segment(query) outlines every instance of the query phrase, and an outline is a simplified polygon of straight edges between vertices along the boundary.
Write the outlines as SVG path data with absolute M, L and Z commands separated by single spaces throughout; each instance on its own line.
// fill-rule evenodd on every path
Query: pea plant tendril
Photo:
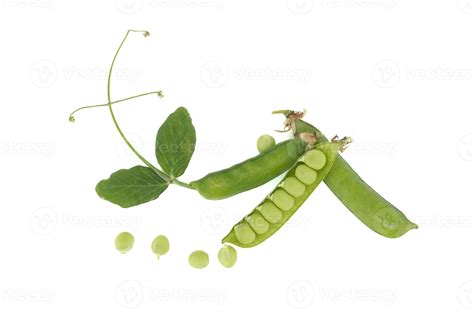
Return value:
M 176 178 L 173 174 L 169 175 L 161 170 L 150 162 L 142 155 L 138 151 L 127 138 L 118 123 L 112 105 L 118 103 L 141 97 L 156 94 L 159 98 L 163 98 L 163 93 L 161 90 L 144 93 L 122 99 L 116 101 L 112 101 L 111 96 L 111 79 L 115 63 L 120 52 L 130 33 L 141 33 L 145 37 L 151 36 L 149 32 L 145 30 L 128 30 L 120 44 L 112 60 L 108 74 L 107 83 L 107 103 L 80 107 L 73 111 L 69 116 L 69 122 L 75 122 L 75 115 L 79 110 L 102 107 L 108 107 L 115 127 L 123 140 L 132 152 L 151 170 L 168 185 L 170 184 L 174 184 L 191 189 L 195 189 L 187 183 L 183 182 Z
M 154 92 L 149 92 L 129 97 L 115 101 L 110 102 L 111 105 L 112 104 L 120 103 L 126 101 L 144 96 L 155 94 L 159 97 L 162 98 L 163 96 L 163 92 L 161 91 L 152 91 Z M 84 109 L 96 108 L 101 107 L 108 107 L 109 103 L 106 103 L 102 104 L 84 106 L 80 107 L 74 110 L 69 116 L 69 121 L 73 123 L 74 121 L 75 123 L 76 119 L 74 115 L 78 112 Z

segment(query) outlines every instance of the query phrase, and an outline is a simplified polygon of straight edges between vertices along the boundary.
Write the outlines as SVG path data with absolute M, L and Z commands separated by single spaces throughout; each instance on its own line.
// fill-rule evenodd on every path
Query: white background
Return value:
M 254 314 L 281 313 L 290 314 L 390 314 L 411 313 L 472 314 L 474 306 L 473 204 L 472 197 L 474 166 L 473 81 L 473 0 L 416 1 L 368 0 L 363 2 L 323 0 L 231 1 L 218 0 L 192 1 L 129 0 L 97 1 L 0 0 L 1 41 L 0 172 L 1 203 L 0 314 L 74 314 L 95 313 L 132 314 Z M 222 236 L 272 189 L 277 180 L 253 191 L 222 201 L 206 201 L 193 191 L 171 186 L 157 201 L 124 210 L 95 196 L 95 184 L 116 170 L 139 164 L 119 139 L 106 108 L 79 112 L 73 125 L 66 118 L 75 107 L 106 102 L 106 74 L 116 48 L 128 28 L 148 29 L 153 35 L 147 38 L 132 33 L 120 54 L 112 84 L 113 100 L 162 88 L 166 98 L 147 97 L 114 107 L 123 129 L 144 155 L 154 162 L 154 139 L 159 125 L 178 105 L 188 107 L 197 130 L 198 146 L 183 180 L 189 181 L 254 155 L 256 137 L 281 127 L 282 117 L 271 117 L 270 111 L 281 108 L 308 109 L 307 119 L 329 135 L 350 135 L 356 140 L 344 156 L 368 182 L 421 227 L 398 239 L 386 239 L 370 231 L 342 206 L 323 184 L 284 228 L 262 245 L 248 250 L 240 249 L 238 264 L 230 271 L 220 266 L 216 257 Z M 112 243 L 116 234 L 126 229 L 136 236 L 135 248 L 126 255 L 117 254 Z M 202 270 L 191 269 L 186 262 L 189 252 L 203 248 L 212 256 L 209 268 Z M 168 235 L 171 251 L 157 262 L 149 249 L 151 240 L 158 234 Z M 288 135 L 272 133 L 281 141 Z

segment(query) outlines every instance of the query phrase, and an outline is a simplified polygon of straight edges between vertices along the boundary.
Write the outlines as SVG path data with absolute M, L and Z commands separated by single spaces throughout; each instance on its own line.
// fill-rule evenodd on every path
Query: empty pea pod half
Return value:
M 226 169 L 211 173 L 198 180 L 191 182 L 190 185 L 198 191 L 204 198 L 215 200 L 227 198 L 239 193 L 250 190 L 263 184 L 283 173 L 295 164 L 298 159 L 305 151 L 310 141 L 315 140 L 304 136 L 284 141 L 277 144 L 269 148 L 253 158 L 244 161 Z
M 225 236 L 221 243 L 231 243 L 243 248 L 253 247 L 261 243 L 270 237 L 281 228 L 299 208 L 316 188 L 329 172 L 337 156 L 339 151 L 344 149 L 347 144 L 351 142 L 350 138 L 343 138 L 343 139 L 316 145 L 312 150 L 307 151 L 289 171 L 283 179 L 271 193 L 250 213 L 234 226 L 227 236 Z
M 383 236 L 390 238 L 396 238 L 401 236 L 410 230 L 418 228 L 418 226 L 407 218 L 405 214 L 384 198 L 361 178 L 342 157 L 338 153 L 332 168 L 323 181 L 333 193 L 358 219 L 375 232 Z M 304 133 L 316 133 L 319 142 L 328 142 L 328 139 L 314 126 L 302 120 L 303 113 L 288 110 L 274 112 L 283 114 L 287 117 L 285 124 L 288 130 L 291 129 L 295 136 Z

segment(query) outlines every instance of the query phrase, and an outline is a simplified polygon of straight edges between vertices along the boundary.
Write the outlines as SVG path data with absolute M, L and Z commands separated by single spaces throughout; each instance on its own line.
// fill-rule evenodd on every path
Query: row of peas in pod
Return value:
M 305 201 L 322 181 L 329 172 L 336 158 L 338 151 L 343 150 L 346 145 L 351 141 L 348 137 L 340 140 L 316 145 L 314 148 L 304 153 L 271 193 L 266 196 L 264 200 L 255 207 L 255 209 L 234 226 L 227 236 L 221 241 L 224 243 L 232 243 L 240 247 L 252 247 L 261 243 L 270 237 L 283 226 Z

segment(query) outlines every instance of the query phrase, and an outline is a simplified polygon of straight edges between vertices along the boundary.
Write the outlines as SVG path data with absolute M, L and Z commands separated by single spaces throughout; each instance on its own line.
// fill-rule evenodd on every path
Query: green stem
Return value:
M 162 91 L 152 91 L 154 92 L 149 92 L 129 97 L 115 101 L 111 102 L 110 104 L 114 104 L 137 98 L 148 95 L 155 94 L 157 94 L 161 99 L 163 96 Z M 73 111 L 69 116 L 69 121 L 71 122 L 75 122 L 75 119 L 74 114 L 81 110 L 85 109 L 103 107 L 109 106 L 109 104 L 105 103 L 106 104 L 102 104 L 85 106 L 80 107 Z
M 177 179 L 173 179 L 175 180 L 172 180 L 172 183 L 182 187 L 185 187 L 186 188 L 195 190 L 196 188 L 187 183 L 181 181 Z
M 118 48 L 113 58 L 108 75 L 107 86 L 107 93 L 108 105 L 113 122 L 117 129 L 117 130 L 124 141 L 127 145 L 132 151 L 143 163 L 149 167 L 160 177 L 166 182 L 171 183 L 170 177 L 162 171 L 153 165 L 140 154 L 133 146 L 126 137 L 119 126 L 112 108 L 110 88 L 111 82 L 112 73 L 115 62 L 118 55 L 130 32 L 141 32 L 145 37 L 149 36 L 149 32 L 142 30 L 128 30 L 126 34 Z

